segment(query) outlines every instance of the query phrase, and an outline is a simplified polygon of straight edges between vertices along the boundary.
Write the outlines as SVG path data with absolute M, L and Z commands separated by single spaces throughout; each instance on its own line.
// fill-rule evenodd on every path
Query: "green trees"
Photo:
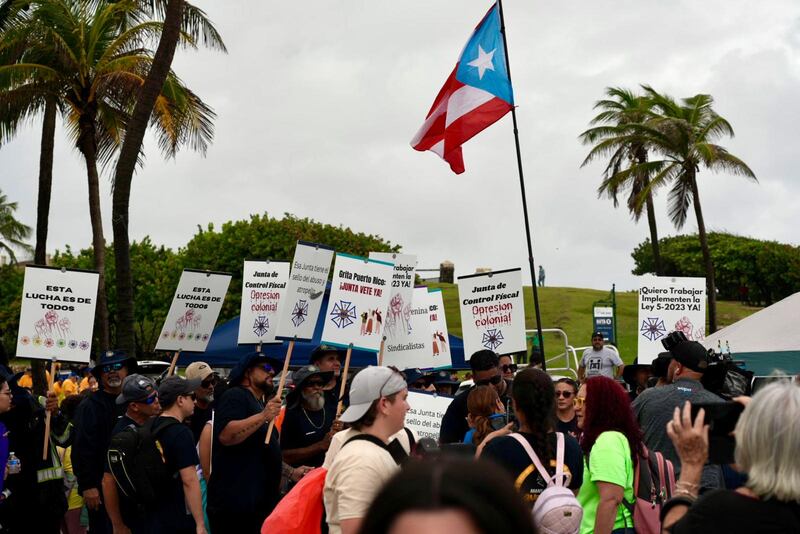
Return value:
M 643 204 L 639 202 L 642 191 L 649 188 L 650 174 L 647 168 L 641 165 L 648 161 L 648 146 L 644 138 L 636 133 L 635 126 L 648 120 L 653 115 L 651 99 L 622 88 L 611 88 L 606 89 L 607 98 L 597 102 L 594 107 L 602 111 L 589 123 L 593 126 L 578 137 L 586 145 L 594 145 L 582 164 L 582 167 L 597 159 L 608 158 L 608 163 L 604 171 L 602 182 L 598 189 L 598 196 L 607 195 L 618 206 L 618 196 L 622 193 L 628 192 L 626 204 L 635 222 L 641 218 Z M 652 191 L 648 191 L 644 197 L 655 269 L 655 274 L 662 274 L 657 227 Z M 639 165 L 639 172 L 629 172 L 633 165 Z
M 42 160 L 52 159 L 52 144 L 47 148 L 50 103 L 61 110 L 70 138 L 84 158 L 87 171 L 90 220 L 92 225 L 94 268 L 101 273 L 97 312 L 100 349 L 110 347 L 108 309 L 105 287 L 105 241 L 100 210 L 99 176 L 101 168 L 113 161 L 129 127 L 132 112 L 154 60 L 154 54 L 147 46 L 165 25 L 147 16 L 155 14 L 149 3 L 130 0 L 115 2 L 76 0 L 42 0 L 38 2 L 25 2 L 26 9 L 18 11 L 10 20 L 0 42 L 0 124 L 13 126 L 45 107 Z M 167 157 L 173 156 L 181 146 L 187 145 L 204 152 L 213 136 L 213 111 L 182 83 L 169 67 L 156 92 L 155 102 L 146 118 L 157 130 L 160 147 Z M 186 25 L 195 33 L 179 31 L 179 37 L 186 46 L 195 46 L 199 37 L 219 48 L 224 48 L 219 36 L 200 11 L 193 8 L 188 12 Z M 44 246 L 50 187 L 43 162 L 40 173 L 39 229 L 43 233 L 41 250 Z
M 614 146 L 633 146 L 638 143 L 662 159 L 631 162 L 625 169 L 617 170 L 612 161 L 610 167 L 615 170 L 606 187 L 631 183 L 635 176 L 648 176 L 649 182 L 634 196 L 634 205 L 641 209 L 657 188 L 669 186 L 668 211 L 671 220 L 678 230 L 686 223 L 690 205 L 694 208 L 703 260 L 704 273 L 707 283 L 709 327 L 708 331 L 713 333 L 717 329 L 716 310 L 716 290 L 714 266 L 709 249 L 707 231 L 701 204 L 697 179 L 699 173 L 703 168 L 716 172 L 721 171 L 755 180 L 755 174 L 744 162 L 715 142 L 725 136 L 734 136 L 733 127 L 713 110 L 713 99 L 710 95 L 700 94 L 679 101 L 657 92 L 649 86 L 643 86 L 648 111 L 643 112 L 640 118 L 614 130 L 617 135 L 605 146 L 598 144 L 590 155 L 597 151 L 597 155 L 608 154 Z
M 0 192 L 0 252 L 7 253 L 12 263 L 16 262 L 15 249 L 19 250 L 30 251 L 32 248 L 24 241 L 31 235 L 31 228 L 16 220 L 14 213 L 17 208 L 17 202 L 11 202 L 7 199 L 6 195 Z

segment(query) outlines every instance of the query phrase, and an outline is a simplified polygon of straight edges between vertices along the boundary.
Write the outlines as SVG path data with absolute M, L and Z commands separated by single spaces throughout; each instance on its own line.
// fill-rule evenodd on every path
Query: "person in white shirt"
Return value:
M 600 332 L 594 332 L 592 335 L 592 348 L 584 351 L 580 363 L 578 373 L 579 380 L 583 382 L 586 378 L 590 378 L 594 376 L 605 376 L 613 379 L 621 376 L 624 368 L 623 362 L 616 351 L 604 347 L 604 335 Z
M 407 454 L 408 436 L 404 433 L 405 416 L 409 408 L 407 401 L 408 392 L 405 378 L 397 370 L 387 367 L 367 367 L 354 377 L 350 391 L 350 405 L 340 418 L 342 422 L 350 424 L 351 429 L 336 434 L 326 457 L 324 466 L 328 468 L 324 488 L 324 501 L 330 534 L 356 534 L 374 498 L 387 480 L 399 470 L 399 458 L 389 443 L 397 439 Z

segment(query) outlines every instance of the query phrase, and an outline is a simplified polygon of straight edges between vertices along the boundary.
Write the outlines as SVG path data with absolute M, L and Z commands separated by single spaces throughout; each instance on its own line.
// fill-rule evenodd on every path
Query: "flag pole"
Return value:
M 544 355 L 544 347 L 539 303 L 531 234 L 527 204 L 517 121 L 516 114 L 516 106 L 512 104 L 511 110 L 518 168 L 526 235 L 529 265 L 531 276 L 538 341 L 542 356 L 542 369 L 546 371 L 546 359 Z M 503 39 L 506 67 L 510 85 L 511 83 L 511 74 L 510 63 L 506 33 L 502 0 L 497 0 L 499 10 L 500 22 L 500 29 Z

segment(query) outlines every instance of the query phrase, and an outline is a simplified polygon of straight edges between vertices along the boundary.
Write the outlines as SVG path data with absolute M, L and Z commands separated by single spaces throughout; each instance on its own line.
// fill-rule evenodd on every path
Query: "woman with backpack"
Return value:
M 488 459 L 505 468 L 514 480 L 517 491 L 521 493 L 524 501 L 532 508 L 548 486 L 556 473 L 559 441 L 563 456 L 561 469 L 565 475 L 560 482 L 574 492 L 580 488 L 583 478 L 583 458 L 578 442 L 571 436 L 554 432 L 555 412 L 555 390 L 551 377 L 543 371 L 529 367 L 516 374 L 512 394 L 512 404 L 519 426 L 519 433 L 493 438 L 484 447 L 480 459 Z M 543 474 L 536 463 L 544 467 L 547 472 Z
M 642 435 L 632 411 L 627 393 L 616 381 L 608 377 L 598 376 L 590 378 L 580 387 L 575 402 L 578 426 L 582 431 L 581 447 L 585 456 L 583 480 L 578 499 L 583 508 L 583 517 L 580 529 L 581 534 L 634 534 L 632 515 L 623 504 L 623 499 L 628 502 L 634 502 L 634 470 L 639 457 L 643 452 Z

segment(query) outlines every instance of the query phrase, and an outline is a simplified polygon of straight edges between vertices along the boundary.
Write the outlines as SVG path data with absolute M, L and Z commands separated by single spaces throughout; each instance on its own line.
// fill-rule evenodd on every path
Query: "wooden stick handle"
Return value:
M 46 410 L 45 419 L 45 425 L 42 460 L 47 460 L 49 452 L 49 443 L 51 423 L 51 413 Z M 53 391 L 53 387 L 56 370 L 56 358 L 53 358 L 51 363 L 50 374 L 48 381 L 48 394 Z
M 180 350 L 179 350 L 174 353 L 172 361 L 167 374 L 167 377 L 172 376 L 175 372 L 176 367 L 179 356 L 181 352 Z
M 383 336 L 382 341 L 381 339 L 380 349 L 378 355 L 378 366 L 382 366 L 383 364 L 384 351 L 385 347 L 386 336 Z
M 284 388 L 292 354 L 295 343 L 295 339 L 291 339 L 289 343 L 287 350 L 276 396 L 280 399 Z M 269 444 L 270 440 L 275 424 L 275 417 L 270 422 L 266 436 L 265 443 Z
M 342 412 L 343 406 L 343 397 L 345 392 L 351 356 L 353 346 L 352 342 L 348 347 L 346 354 L 344 367 L 343 372 L 341 376 L 342 380 L 339 393 L 339 398 L 336 415 L 336 419 L 338 419 Z

